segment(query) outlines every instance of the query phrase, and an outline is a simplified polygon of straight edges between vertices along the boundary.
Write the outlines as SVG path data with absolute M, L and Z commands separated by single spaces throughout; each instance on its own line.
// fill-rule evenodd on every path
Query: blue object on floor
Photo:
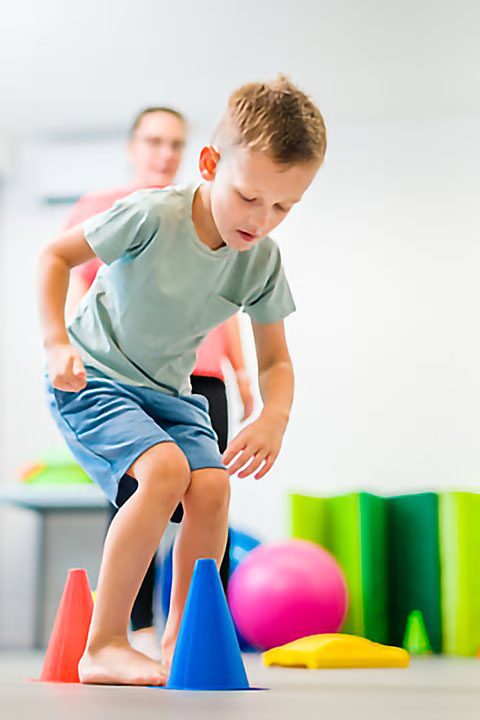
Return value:
M 249 552 L 259 545 L 260 541 L 244 532 L 229 528 L 230 536 L 230 570 L 229 575 L 231 576 L 240 562 L 247 556 Z M 172 579 L 172 549 L 171 547 L 162 562 L 159 574 L 161 601 L 162 610 L 165 618 L 168 617 L 170 602 Z
M 230 528 L 230 577 L 238 566 L 248 554 L 252 550 L 260 544 L 259 540 L 244 532 Z M 235 625 L 240 648 L 242 652 L 259 652 L 256 648 L 247 642 L 243 637 Z
M 257 547 L 260 543 L 260 541 L 252 536 L 244 532 L 230 528 L 230 576 L 232 575 L 239 563 L 243 561 L 250 551 Z
M 251 550 L 259 545 L 260 541 L 244 532 L 230 528 L 230 576 Z M 160 592 L 160 601 L 164 619 L 168 618 L 170 603 L 172 580 L 172 548 L 163 559 L 159 572 Z M 236 632 L 240 647 L 242 652 L 258 652 L 258 650 L 247 642 L 236 627 Z
M 196 562 L 181 623 L 167 688 L 181 690 L 246 690 L 250 689 L 233 623 L 227 603 L 215 561 L 211 559 L 200 559 Z

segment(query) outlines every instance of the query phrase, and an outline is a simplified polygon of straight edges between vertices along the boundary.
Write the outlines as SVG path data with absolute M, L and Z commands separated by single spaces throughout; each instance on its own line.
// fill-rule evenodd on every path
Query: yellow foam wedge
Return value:
M 276 665 L 288 667 L 304 667 L 309 669 L 366 668 L 407 668 L 410 660 L 409 653 L 401 648 L 379 644 L 363 638 L 345 634 L 320 634 L 302 638 L 282 646 L 269 650 L 262 655 L 264 664 L 268 666 Z

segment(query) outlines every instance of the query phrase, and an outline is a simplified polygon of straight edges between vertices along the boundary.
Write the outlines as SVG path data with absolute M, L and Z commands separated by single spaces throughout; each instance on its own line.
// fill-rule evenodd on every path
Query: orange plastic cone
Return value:
M 93 600 L 86 570 L 82 569 L 71 569 L 68 574 L 64 589 L 49 642 L 40 681 L 51 682 L 79 683 L 78 664 L 85 650 L 93 609 Z

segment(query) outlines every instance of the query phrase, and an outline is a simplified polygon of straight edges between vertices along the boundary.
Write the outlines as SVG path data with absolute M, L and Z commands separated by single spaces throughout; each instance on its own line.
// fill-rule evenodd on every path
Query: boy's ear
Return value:
M 203 148 L 200 154 L 199 163 L 199 167 L 201 175 L 205 180 L 210 181 L 214 180 L 218 163 L 220 159 L 220 155 L 217 149 L 212 145 Z

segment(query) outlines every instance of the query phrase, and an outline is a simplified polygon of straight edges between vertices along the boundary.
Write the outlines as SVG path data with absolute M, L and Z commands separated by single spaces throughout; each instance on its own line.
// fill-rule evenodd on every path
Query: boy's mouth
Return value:
M 257 236 L 256 235 L 242 230 L 237 231 L 244 241 L 250 242 L 254 240 Z

